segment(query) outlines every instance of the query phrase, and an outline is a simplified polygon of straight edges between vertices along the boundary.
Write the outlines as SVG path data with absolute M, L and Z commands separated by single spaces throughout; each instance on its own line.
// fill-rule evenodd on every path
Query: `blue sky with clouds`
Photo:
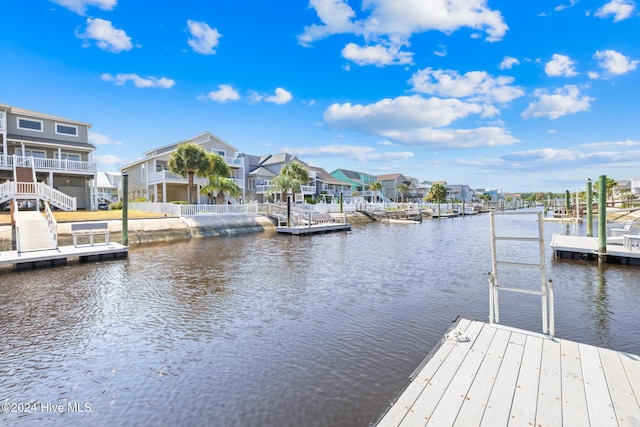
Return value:
M 245 153 L 260 155 L 285 151 L 328 171 L 343 167 L 376 175 L 399 172 L 423 180 L 445 180 L 451 184 L 467 184 L 475 188 L 502 188 L 505 192 L 561 191 L 584 187 L 586 177 L 605 175 L 620 180 L 640 176 L 640 18 L 635 0 L 544 0 L 532 2 L 507 0 L 368 0 L 214 1 L 147 2 L 127 0 L 32 0 L 3 3 L 0 31 L 1 82 L 0 103 L 92 123 L 91 140 L 98 148 L 94 156 L 101 170 L 111 171 L 141 157 L 147 149 L 178 142 L 208 130 Z

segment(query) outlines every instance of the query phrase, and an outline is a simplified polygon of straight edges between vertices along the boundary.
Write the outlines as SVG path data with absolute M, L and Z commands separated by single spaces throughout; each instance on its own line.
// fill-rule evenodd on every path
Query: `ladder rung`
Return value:
M 513 241 L 532 241 L 539 242 L 541 239 L 538 237 L 506 237 L 502 236 L 502 237 L 495 236 L 493 240 Z
M 508 287 L 496 286 L 496 289 L 501 290 L 524 293 L 536 295 L 543 295 L 543 292 L 541 291 L 530 290 L 519 288 Z
M 542 268 L 542 264 L 519 263 L 515 262 L 508 262 L 496 261 L 497 266 L 498 265 L 509 266 L 523 267 L 538 268 Z

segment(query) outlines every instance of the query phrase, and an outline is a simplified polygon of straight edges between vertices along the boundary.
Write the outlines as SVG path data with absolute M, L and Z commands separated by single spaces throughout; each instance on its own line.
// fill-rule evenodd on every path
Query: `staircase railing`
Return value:
M 13 182 L 9 181 L 0 184 L 0 203 L 3 203 L 8 200 L 12 198 L 14 193 L 14 189 Z
M 67 208 L 73 211 L 77 210 L 77 202 L 75 197 L 68 196 L 68 195 L 58 190 L 43 183 L 37 183 L 37 189 L 39 194 L 44 200 L 52 202 L 62 208 Z
M 45 208 L 46 219 L 50 235 L 55 243 L 56 250 L 58 246 L 57 222 L 51 211 L 49 202 L 45 200 L 44 204 Z

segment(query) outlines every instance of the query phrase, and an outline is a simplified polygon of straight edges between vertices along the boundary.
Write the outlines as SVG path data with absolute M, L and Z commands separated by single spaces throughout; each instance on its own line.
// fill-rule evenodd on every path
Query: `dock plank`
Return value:
M 614 410 L 613 405 L 607 391 L 607 384 L 597 347 L 579 344 L 579 348 L 583 366 L 583 373 L 585 384 L 585 392 L 587 401 L 587 405 L 590 421 L 592 426 L 618 426 Z
M 539 389 L 540 368 L 542 356 L 543 338 L 531 336 L 526 336 L 525 348 L 520 371 L 519 372 L 511 408 L 511 415 L 508 426 L 535 425 L 536 417 L 537 400 Z
M 492 341 L 495 330 L 483 327 L 476 337 L 472 347 L 469 351 L 458 371 L 440 400 L 437 406 L 427 424 L 427 426 L 444 426 L 453 425 L 463 404 L 468 397 L 468 393 L 473 382 L 477 375 L 481 365 Z
M 461 321 L 458 326 L 462 326 L 471 339 L 467 343 L 444 339 L 413 373 L 412 380 L 385 415 L 379 418 L 378 426 L 493 426 L 497 425 L 522 426 L 640 426 L 640 356 L 597 347 L 512 328 L 475 321 Z
M 417 374 L 413 380 L 392 405 L 385 415 L 377 425 L 382 427 L 391 426 L 398 426 L 412 409 L 412 407 L 424 391 L 432 378 L 455 346 L 454 341 L 444 341 L 430 359 L 428 364 L 421 370 Z M 461 319 L 457 327 L 466 332 L 466 330 L 471 323 L 468 319 Z
M 600 348 L 598 350 L 603 369 L 617 420 L 619 425 L 640 426 L 640 407 L 628 378 L 621 360 L 621 355 L 609 349 Z
M 467 398 L 459 412 L 454 424 L 454 426 L 466 427 L 472 425 L 477 425 L 482 418 L 484 412 L 496 378 L 498 374 L 501 362 L 511 334 L 510 332 L 502 329 L 491 328 L 494 332 L 493 340 L 467 395 Z M 486 333 L 490 333 L 488 329 Z
M 480 424 L 482 426 L 491 427 L 501 425 L 508 425 L 511 407 L 516 385 L 516 381 L 518 377 L 525 346 L 526 336 L 522 334 L 512 332 L 506 346 L 503 359 L 490 395 L 484 415 Z
M 559 341 L 548 339 L 543 342 L 542 358 L 540 372 L 540 380 L 538 400 L 537 405 L 536 424 L 544 426 L 562 426 L 562 403 L 560 345 Z
M 562 406 L 563 412 L 562 416 L 563 424 L 567 426 L 585 426 L 589 425 L 589 419 L 588 412 L 584 410 L 587 405 L 584 382 L 582 371 L 582 366 L 578 343 L 561 339 L 560 347 L 561 353 L 562 379 L 561 383 L 562 391 Z

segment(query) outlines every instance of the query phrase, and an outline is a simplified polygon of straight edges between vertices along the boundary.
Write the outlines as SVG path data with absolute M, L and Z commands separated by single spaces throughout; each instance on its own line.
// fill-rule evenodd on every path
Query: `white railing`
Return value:
M 98 192 L 97 194 L 97 198 L 100 199 L 104 200 L 108 200 L 112 202 L 117 202 L 118 200 L 118 195 L 116 194 L 112 194 L 104 192 Z
M 57 227 L 57 223 L 50 209 L 49 202 L 44 202 L 45 209 L 46 219 L 50 235 L 55 243 L 56 250 L 58 247 L 58 240 Z
M 44 200 L 52 202 L 62 209 L 68 209 L 73 211 L 77 211 L 77 202 L 76 197 L 72 197 L 58 190 L 43 183 L 37 183 L 37 187 L 38 193 Z
M 147 183 L 168 182 L 181 183 L 188 184 L 188 177 L 183 178 L 180 175 L 174 174 L 167 170 L 161 170 L 163 171 L 151 172 L 148 175 Z M 194 176 L 194 184 L 207 185 L 208 179 Z
M 77 202 L 75 197 L 72 197 L 43 183 L 25 182 L 14 182 L 10 181 L 0 185 L 0 200 L 16 197 L 19 198 L 41 198 L 45 201 L 51 202 L 55 205 L 62 209 L 75 211 L 77 208 Z
M 227 215 L 247 215 L 258 214 L 258 204 L 210 204 L 189 205 L 185 204 L 158 203 L 152 202 L 129 202 L 128 207 L 133 210 L 184 217 L 185 216 Z
M 77 172 L 93 172 L 97 171 L 97 164 L 89 164 L 89 162 L 62 159 L 42 158 L 27 156 L 20 156 L 13 154 L 15 155 L 4 155 L 0 156 L 0 165 L 4 166 L 33 167 L 40 170 L 68 171 Z

